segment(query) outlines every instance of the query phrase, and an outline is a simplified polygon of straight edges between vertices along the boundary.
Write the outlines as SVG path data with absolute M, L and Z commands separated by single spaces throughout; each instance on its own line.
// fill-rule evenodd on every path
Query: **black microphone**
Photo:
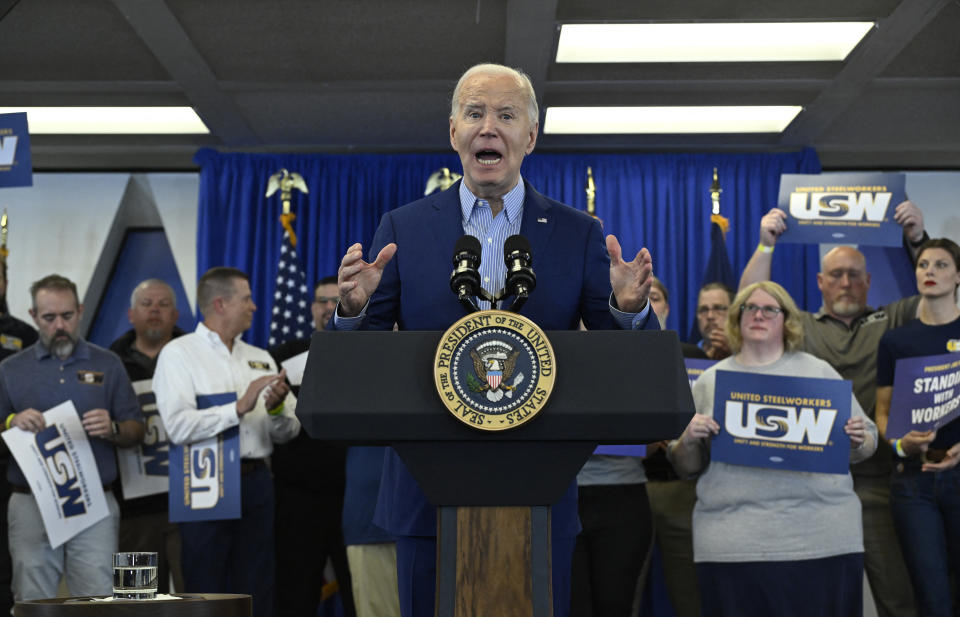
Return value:
M 473 299 L 481 288 L 480 276 L 478 270 L 481 260 L 481 245 L 478 239 L 470 235 L 463 235 L 456 243 L 453 257 L 454 269 L 450 278 L 450 286 L 453 292 L 457 294 L 459 302 L 470 312 L 475 312 L 479 310 Z
M 518 312 L 536 286 L 536 276 L 531 266 L 532 262 L 532 256 L 529 241 L 521 235 L 512 235 L 505 240 L 504 247 L 504 259 L 507 267 L 506 282 L 506 290 L 508 295 L 515 295 L 515 300 L 508 310 Z

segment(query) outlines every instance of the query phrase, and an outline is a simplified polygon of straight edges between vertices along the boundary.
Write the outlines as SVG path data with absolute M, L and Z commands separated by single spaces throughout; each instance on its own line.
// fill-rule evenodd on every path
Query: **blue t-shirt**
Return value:
M 32 407 L 42 412 L 69 400 L 73 402 L 79 416 L 92 409 L 99 408 L 107 409 L 113 421 L 142 420 L 140 406 L 124 367 L 118 355 L 80 339 L 73 354 L 64 360 L 50 354 L 39 342 L 0 363 L 0 419 Z M 117 471 L 113 444 L 101 438 L 91 438 L 90 442 L 102 484 L 108 485 L 116 479 Z M 8 480 L 14 485 L 27 487 L 27 482 L 16 462 L 12 460 L 7 472 Z
M 896 361 L 901 358 L 942 355 L 960 347 L 960 318 L 946 324 L 938 325 L 927 325 L 918 319 L 910 321 L 898 328 L 892 329 L 884 334 L 879 344 L 877 359 L 877 387 L 893 386 Z M 957 418 L 939 429 L 935 440 L 930 444 L 930 448 L 945 450 L 960 442 L 960 418 Z M 950 345 L 950 340 L 956 342 Z

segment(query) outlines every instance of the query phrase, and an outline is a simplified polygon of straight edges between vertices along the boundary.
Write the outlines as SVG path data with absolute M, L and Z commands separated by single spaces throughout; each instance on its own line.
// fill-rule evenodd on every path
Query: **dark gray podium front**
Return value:
M 435 391 L 432 366 L 441 332 L 318 332 L 314 334 L 296 413 L 310 437 L 332 442 L 393 446 L 438 512 L 437 617 L 461 617 L 486 615 L 551 616 L 549 504 L 557 502 L 597 445 L 649 443 L 678 436 L 693 414 L 693 404 L 676 332 L 555 331 L 547 333 L 556 354 L 557 380 L 549 402 L 536 418 L 518 428 L 497 432 L 475 430 L 451 416 Z

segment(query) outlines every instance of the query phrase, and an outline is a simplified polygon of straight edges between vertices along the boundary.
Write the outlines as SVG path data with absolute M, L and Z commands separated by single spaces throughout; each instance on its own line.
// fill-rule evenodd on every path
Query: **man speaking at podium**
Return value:
M 505 238 L 518 233 L 528 239 L 536 270 L 536 288 L 520 312 L 546 330 L 577 329 L 582 318 L 588 329 L 660 329 L 646 302 L 652 279 L 652 258 L 644 247 L 632 261 L 624 262 L 617 238 L 608 235 L 605 248 L 598 220 L 540 194 L 519 176 L 523 158 L 535 148 L 539 111 L 532 85 L 527 75 L 502 65 L 482 64 L 466 70 L 454 90 L 449 125 L 451 145 L 461 158 L 464 179 L 452 187 L 385 214 L 372 242 L 369 262 L 363 261 L 363 246 L 354 243 L 344 255 L 338 274 L 340 301 L 330 329 L 390 330 L 396 322 L 402 330 L 444 330 L 464 315 L 464 308 L 450 289 L 451 253 L 461 235 L 477 237 L 482 247 L 479 275 L 483 289 L 493 295 L 502 290 L 507 276 L 503 250 Z M 429 503 L 394 450 L 387 450 L 375 522 L 398 538 L 397 553 L 400 604 L 403 617 L 433 617 L 436 573 L 436 508 Z M 561 617 L 569 613 L 570 561 L 579 524 L 576 512 L 576 482 L 552 509 L 552 535 L 554 615 Z M 480 301 L 480 308 L 489 308 L 489 302 Z

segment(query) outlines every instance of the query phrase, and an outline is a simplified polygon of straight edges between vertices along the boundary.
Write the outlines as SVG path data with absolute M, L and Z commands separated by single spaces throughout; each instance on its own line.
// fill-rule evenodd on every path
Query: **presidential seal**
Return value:
M 552 391 L 556 376 L 556 366 L 554 352 L 545 334 L 536 324 L 519 314 L 496 310 L 489 310 L 472 313 L 453 324 L 444 334 L 438 346 L 434 363 L 434 374 L 437 390 L 445 406 L 457 419 L 474 428 L 491 431 L 514 428 L 533 419 L 546 403 Z

